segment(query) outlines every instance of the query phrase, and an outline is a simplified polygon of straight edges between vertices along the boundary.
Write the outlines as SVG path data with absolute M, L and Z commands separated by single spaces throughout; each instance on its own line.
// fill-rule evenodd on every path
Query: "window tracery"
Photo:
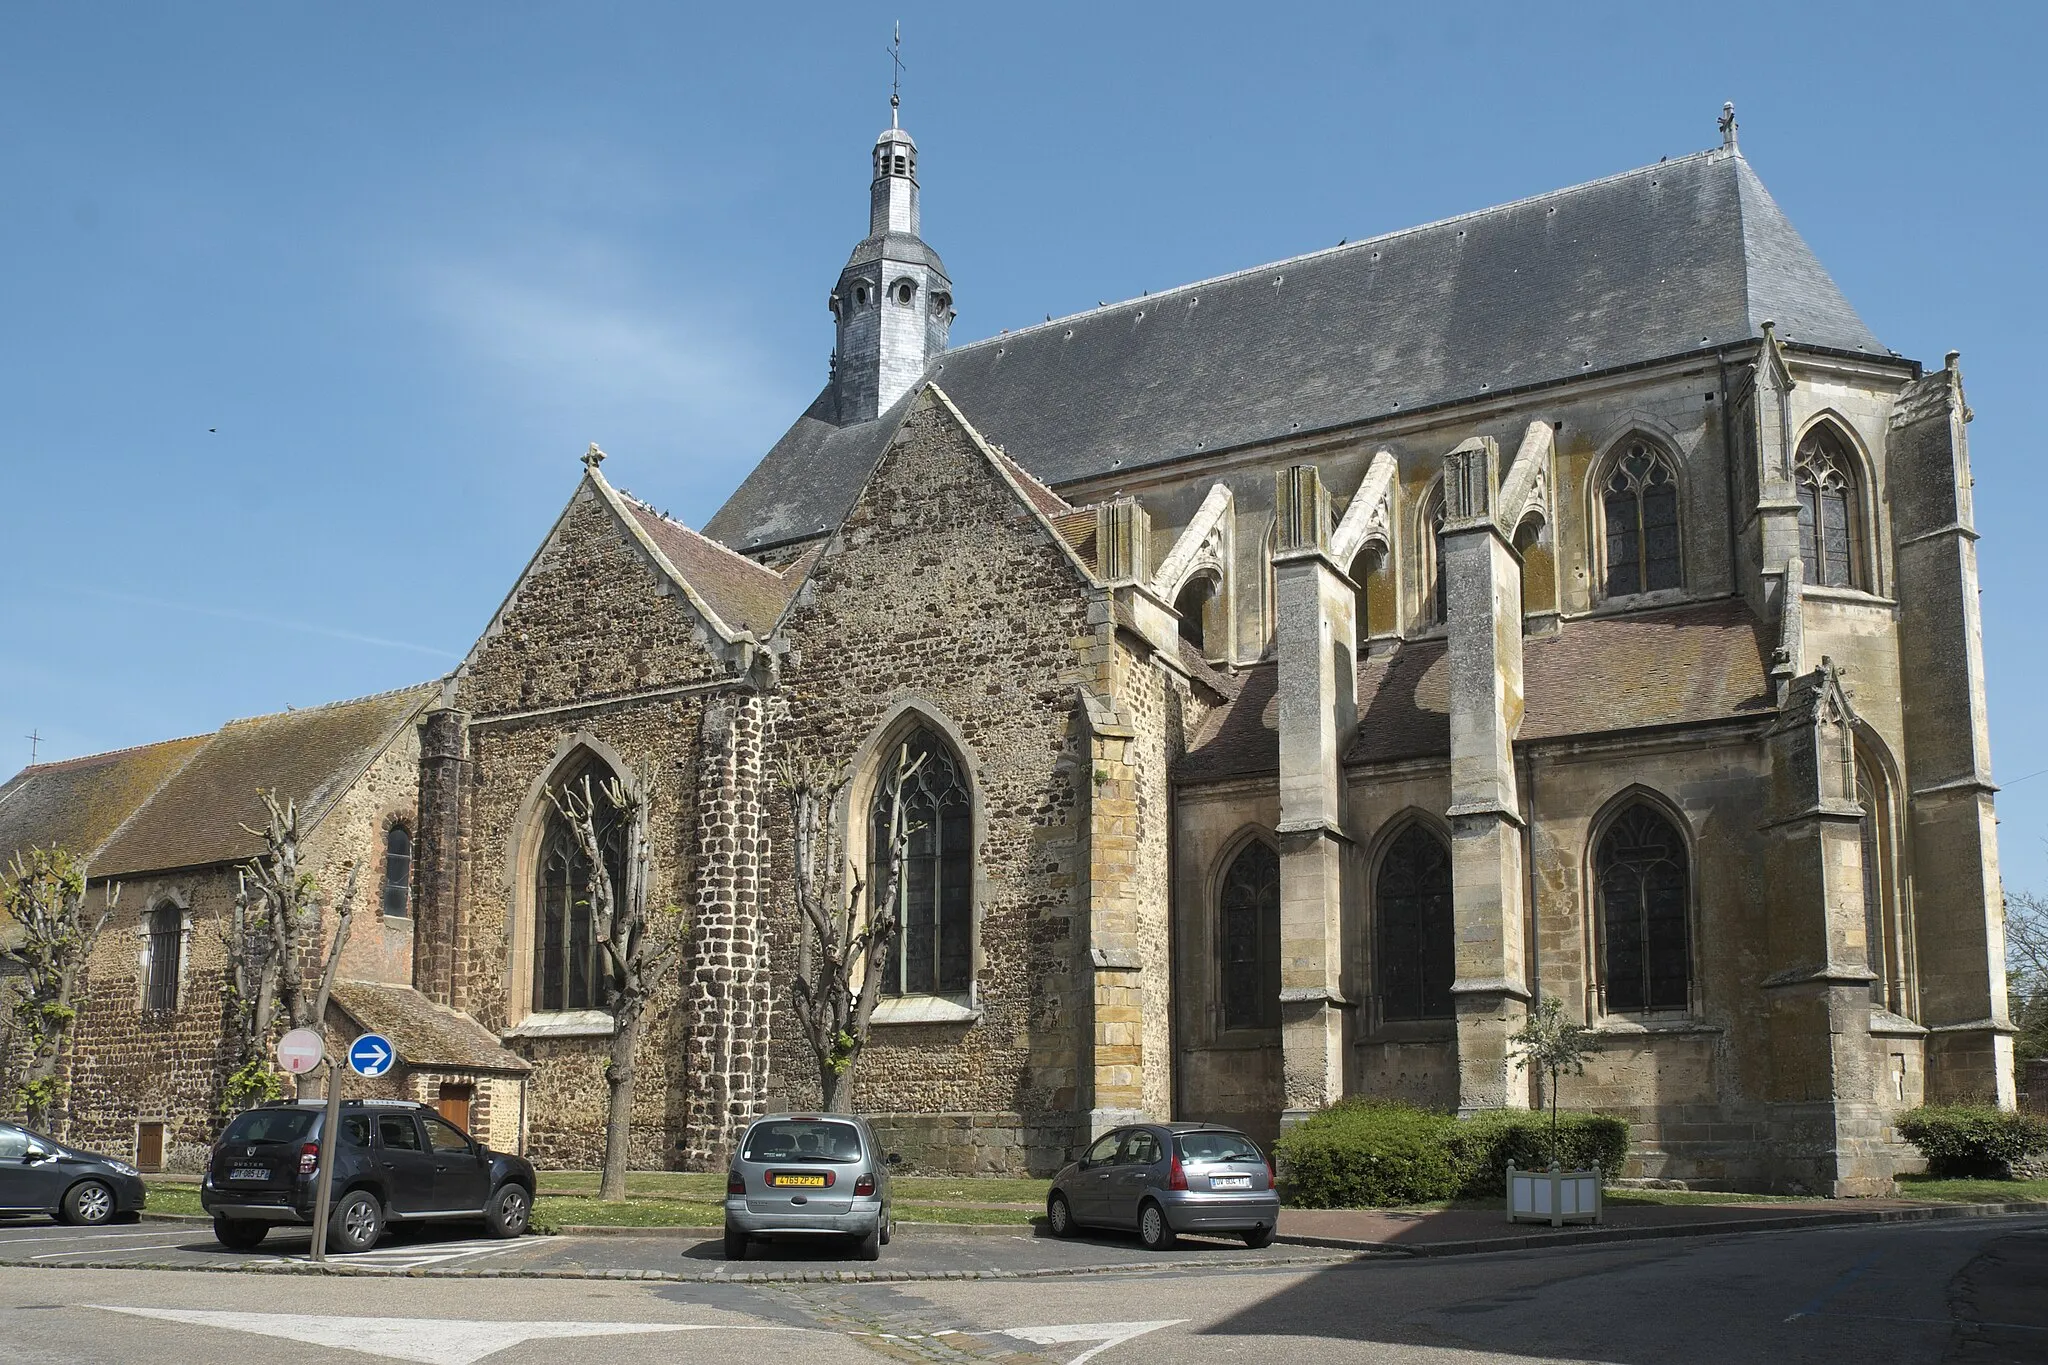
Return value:
M 970 990 L 972 975 L 972 801 L 963 766 L 949 745 L 930 728 L 921 726 L 907 739 L 909 761 L 920 765 L 904 789 L 904 822 L 910 831 L 896 893 L 900 929 L 890 949 L 882 990 L 888 995 L 955 994 Z M 891 808 L 887 783 L 878 784 L 870 813 L 870 885 L 880 887 L 887 879 Z M 891 745 L 886 752 L 892 764 L 903 747 Z
M 1690 1006 L 1689 879 L 1687 848 L 1679 832 L 1663 813 L 1645 801 L 1636 801 L 1611 823 L 1598 844 L 1596 874 L 1602 942 L 1602 980 L 1607 1011 L 1618 1013 L 1682 1010 Z
M 537 1012 L 591 1009 L 603 1006 L 609 981 L 602 967 L 591 899 L 592 867 L 572 829 L 559 811 L 550 809 L 539 853 L 532 1008 Z M 603 786 L 616 778 L 608 765 L 593 757 L 555 789 L 581 789 L 586 776 L 595 798 L 598 841 L 615 894 L 623 890 L 627 828 L 624 815 L 602 797 Z
M 1378 985 L 1384 1020 L 1406 1020 L 1451 1017 L 1455 1011 L 1451 988 L 1455 973 L 1455 948 L 1450 853 L 1442 840 L 1422 824 L 1411 824 L 1391 845 L 1381 863 L 1375 883 L 1374 901 L 1378 924 Z
M 1854 522 L 1857 506 L 1854 464 L 1832 429 L 1822 426 L 1809 433 L 1799 446 L 1793 471 L 1799 510 L 1800 555 L 1810 582 L 1823 586 L 1844 588 L 1861 586 Z
M 1278 856 L 1271 846 L 1255 838 L 1233 859 L 1223 881 L 1220 897 L 1220 951 L 1222 975 L 1223 1026 L 1227 1029 L 1279 1027 L 1280 962 L 1280 897 Z
M 1611 469 L 1602 487 L 1601 506 L 1605 531 L 1605 596 L 1612 599 L 1682 587 L 1678 485 L 1675 471 L 1666 454 L 1645 440 L 1631 440 Z

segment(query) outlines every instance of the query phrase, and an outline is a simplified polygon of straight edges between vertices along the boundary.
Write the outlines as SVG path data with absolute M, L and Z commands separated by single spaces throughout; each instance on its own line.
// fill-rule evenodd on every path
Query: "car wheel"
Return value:
M 1275 1231 L 1272 1227 L 1261 1226 L 1244 1231 L 1242 1235 L 1247 1248 L 1262 1249 L 1270 1245 L 1274 1239 Z
M 253 1250 L 263 1242 L 269 1229 L 267 1224 L 257 1221 L 217 1217 L 212 1221 L 215 1238 L 221 1245 L 231 1250 L 245 1252 Z
M 879 1222 L 857 1241 L 856 1254 L 861 1261 L 879 1261 L 881 1251 L 880 1226 Z
M 485 1209 L 485 1220 L 491 1235 L 501 1238 L 513 1238 L 523 1235 L 531 1224 L 532 1202 L 528 1191 L 518 1183 L 506 1182 L 494 1193 Z
M 725 1223 L 724 1240 L 724 1259 L 734 1261 L 744 1260 L 747 1256 L 749 1237 L 747 1233 L 729 1220 Z
M 330 1216 L 328 1239 L 329 1250 L 341 1253 L 364 1253 L 377 1245 L 383 1230 L 383 1214 L 376 1198 L 365 1190 L 351 1191 L 343 1197 Z
M 1149 1201 L 1141 1207 L 1139 1219 L 1140 1238 L 1147 1249 L 1157 1251 L 1168 1250 L 1176 1245 L 1177 1237 L 1159 1204 Z
M 893 1216 L 883 1218 L 880 1228 L 879 1235 L 880 1244 L 885 1246 L 889 1244 L 893 1237 Z
M 1072 1216 L 1069 1202 L 1064 1194 L 1056 1192 L 1048 1198 L 1047 1219 L 1049 1228 L 1055 1237 L 1072 1237 L 1078 1229 Z
M 108 1223 L 112 1218 L 117 1206 L 112 1190 L 104 1183 L 94 1180 L 84 1180 L 73 1186 L 64 1196 L 61 1207 L 62 1221 L 77 1225 L 93 1226 Z

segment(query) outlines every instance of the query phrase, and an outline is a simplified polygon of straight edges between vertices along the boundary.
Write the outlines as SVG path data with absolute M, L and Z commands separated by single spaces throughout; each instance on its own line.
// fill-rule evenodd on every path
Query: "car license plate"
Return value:
M 1211 1178 L 1211 1186 L 1215 1189 L 1250 1189 L 1250 1176 L 1246 1175 L 1237 1176 L 1220 1176 Z
M 821 1173 L 812 1174 L 796 1173 L 776 1173 L 770 1177 L 770 1185 L 778 1187 L 825 1188 L 827 1178 Z
M 229 1179 L 234 1180 L 266 1180 L 270 1178 L 270 1170 L 263 1168 L 236 1168 L 230 1172 Z

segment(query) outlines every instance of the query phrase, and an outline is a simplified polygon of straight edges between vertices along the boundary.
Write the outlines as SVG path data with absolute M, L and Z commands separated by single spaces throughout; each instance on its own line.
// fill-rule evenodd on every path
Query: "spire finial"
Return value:
M 1724 103 L 1718 125 L 1722 138 L 1722 146 L 1724 150 L 1735 150 L 1737 146 L 1737 137 L 1738 127 L 1735 116 L 1735 104 L 1731 101 Z
M 900 59 L 900 20 L 895 22 L 892 43 L 889 53 L 892 61 L 892 91 L 890 99 L 892 128 L 899 128 L 900 90 L 900 81 L 904 66 Z
M 607 456 L 595 442 L 591 442 L 581 461 L 587 469 L 595 472 Z

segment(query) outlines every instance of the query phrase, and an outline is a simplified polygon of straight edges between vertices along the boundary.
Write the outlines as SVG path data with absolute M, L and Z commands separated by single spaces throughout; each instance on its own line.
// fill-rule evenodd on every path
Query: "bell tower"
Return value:
M 892 126 L 879 135 L 873 149 L 869 235 L 855 247 L 828 301 L 836 326 L 832 387 L 839 426 L 873 420 L 919 381 L 931 360 L 946 349 L 953 311 L 951 285 L 939 256 L 921 239 L 916 143 L 897 121 L 898 98 L 892 93 Z

